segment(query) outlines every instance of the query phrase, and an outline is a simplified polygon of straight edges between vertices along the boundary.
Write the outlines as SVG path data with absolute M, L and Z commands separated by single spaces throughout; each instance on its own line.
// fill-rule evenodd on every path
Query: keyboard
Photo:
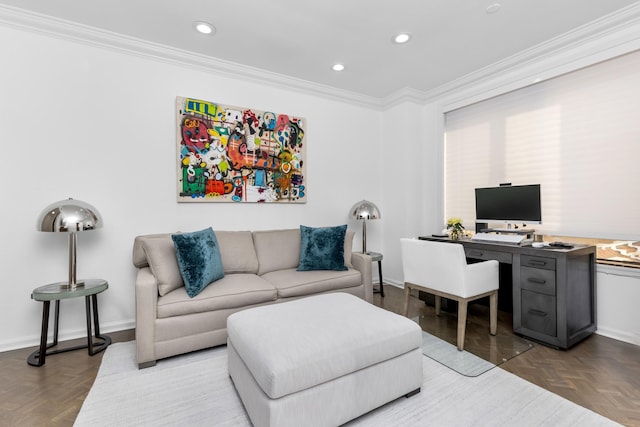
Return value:
M 471 240 L 473 241 L 494 243 L 498 243 L 518 245 L 524 241 L 526 237 L 525 235 L 511 234 L 506 234 L 484 233 L 481 232 L 474 235 Z

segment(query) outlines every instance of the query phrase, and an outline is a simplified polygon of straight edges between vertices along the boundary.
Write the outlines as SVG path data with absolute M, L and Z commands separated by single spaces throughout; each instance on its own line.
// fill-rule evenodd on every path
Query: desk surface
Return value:
M 495 242 L 486 242 L 474 241 L 469 238 L 463 238 L 456 240 L 448 238 L 428 236 L 418 236 L 420 240 L 436 241 L 462 244 L 466 249 L 471 250 L 500 252 L 524 254 L 525 255 L 558 258 L 569 256 L 580 256 L 591 253 L 595 253 L 596 247 L 592 245 L 581 244 L 577 244 L 572 248 L 560 248 L 547 246 L 540 248 L 533 248 L 530 244 L 522 245 L 518 245 Z M 508 258 L 501 258 L 498 253 L 498 256 L 494 258 L 486 256 L 480 256 L 477 258 L 486 259 L 496 259 L 503 263 L 511 264 Z

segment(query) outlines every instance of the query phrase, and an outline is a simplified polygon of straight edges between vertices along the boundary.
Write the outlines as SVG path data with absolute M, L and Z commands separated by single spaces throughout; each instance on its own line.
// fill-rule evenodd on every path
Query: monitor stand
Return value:
M 531 234 L 535 233 L 535 229 L 527 229 L 507 228 L 489 228 L 491 229 L 486 229 L 482 231 L 489 232 L 507 233 L 518 234 Z

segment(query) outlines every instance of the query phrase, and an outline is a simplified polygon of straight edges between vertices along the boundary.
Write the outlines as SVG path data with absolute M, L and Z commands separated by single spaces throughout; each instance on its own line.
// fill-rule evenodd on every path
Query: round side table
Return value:
M 379 292 L 381 295 L 381 297 L 384 297 L 383 279 L 382 272 L 382 266 L 383 254 L 381 253 L 368 251 L 366 254 L 372 257 L 372 262 L 378 262 L 379 284 Z M 374 293 L 378 293 L 378 291 L 374 291 Z
M 79 349 L 87 348 L 90 357 L 104 350 L 111 342 L 111 337 L 104 335 L 100 335 L 98 315 L 97 295 L 108 288 L 108 281 L 100 279 L 86 279 L 83 286 L 79 286 L 73 289 L 63 287 L 67 282 L 53 283 L 36 288 L 31 295 L 32 300 L 43 302 L 43 312 L 40 345 L 39 350 L 34 351 L 27 359 L 28 364 L 34 366 L 41 366 L 45 364 L 46 356 Z M 65 348 L 48 350 L 58 345 L 58 329 L 60 301 L 64 299 L 76 298 L 85 296 L 87 337 L 87 344 Z M 55 301 L 54 332 L 52 344 L 47 344 L 50 305 L 50 301 Z M 94 342 L 92 335 L 91 316 L 91 304 L 93 308 L 93 320 L 96 342 Z

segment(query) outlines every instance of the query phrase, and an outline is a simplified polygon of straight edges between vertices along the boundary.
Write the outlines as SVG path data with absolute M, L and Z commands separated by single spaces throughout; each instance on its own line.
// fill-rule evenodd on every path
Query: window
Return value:
M 640 240 L 640 50 L 620 57 L 446 113 L 445 118 L 445 217 L 461 217 L 469 229 L 475 221 L 474 189 L 509 182 L 515 185 L 541 183 L 542 225 L 535 225 L 536 230 L 545 234 L 609 239 Z

